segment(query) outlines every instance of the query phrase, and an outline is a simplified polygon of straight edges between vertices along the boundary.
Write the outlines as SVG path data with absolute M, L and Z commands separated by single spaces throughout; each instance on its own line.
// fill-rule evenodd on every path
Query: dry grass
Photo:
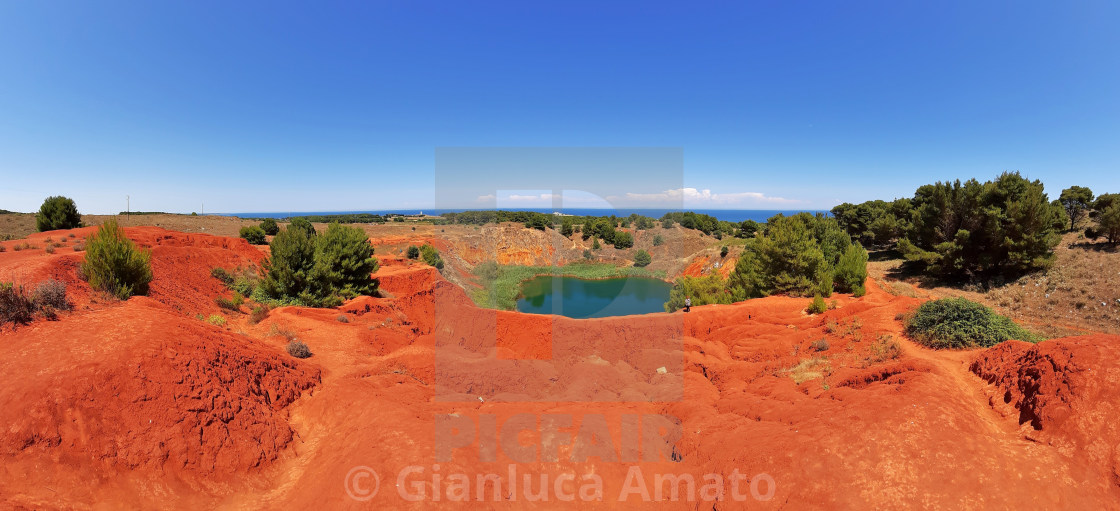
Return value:
M 884 334 L 871 344 L 867 353 L 864 358 L 864 367 L 888 360 L 896 359 L 900 357 L 902 353 L 902 349 L 901 345 L 893 335 L 888 334 Z
M 312 354 L 308 346 L 300 341 L 297 340 L 289 342 L 286 349 L 291 356 L 302 359 L 310 357 Z
M 1101 244 L 1087 246 L 1076 242 L 1076 234 L 1068 236 L 1056 251 L 1057 259 L 1051 270 L 1026 276 L 1007 285 L 989 290 L 983 296 L 985 302 L 1003 314 L 1048 336 L 1067 335 L 1083 330 L 1120 334 L 1120 250 Z
M 821 357 L 813 357 L 803 360 L 796 365 L 781 372 L 793 379 L 796 384 L 815 379 L 823 379 L 832 373 L 831 363 L 827 358 Z
M 9 213 L 5 214 L 0 214 L 0 239 L 20 239 L 37 232 L 36 223 L 34 214 L 24 213 Z
M 1048 338 L 1082 334 L 1090 331 L 1120 334 L 1120 248 L 1101 243 L 1088 244 L 1075 233 L 1067 233 L 1055 251 L 1055 263 L 1049 270 L 1028 275 L 1011 282 L 988 286 L 955 286 L 925 282 L 915 275 L 904 275 L 900 268 L 903 260 L 883 258 L 871 261 L 868 266 L 869 274 L 887 292 L 895 295 L 934 299 L 952 297 L 962 297 L 993 307 L 999 314 L 1009 317 L 1029 330 Z
M 282 327 L 275 323 L 273 323 L 270 328 L 268 335 L 269 337 L 278 336 L 282 337 L 291 342 L 298 341 L 298 336 L 292 331 L 283 327 Z

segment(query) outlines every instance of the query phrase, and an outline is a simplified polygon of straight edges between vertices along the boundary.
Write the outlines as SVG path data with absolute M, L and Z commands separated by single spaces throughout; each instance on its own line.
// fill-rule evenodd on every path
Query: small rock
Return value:
M 663 366 L 656 369 L 657 374 L 665 374 L 668 372 L 667 371 L 666 367 Z

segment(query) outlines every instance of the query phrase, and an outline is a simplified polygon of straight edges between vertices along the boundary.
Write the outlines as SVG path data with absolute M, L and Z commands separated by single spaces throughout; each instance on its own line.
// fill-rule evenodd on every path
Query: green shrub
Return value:
M 973 179 L 966 182 L 938 183 L 918 188 L 913 199 L 912 225 L 904 239 L 900 240 L 898 247 L 905 257 L 936 276 L 963 279 L 989 275 L 1017 275 L 1025 272 L 1049 267 L 1053 260 L 1053 248 L 1059 243 L 1066 216 L 1061 205 L 1049 202 L 1041 182 L 1028 180 L 1015 173 L 1004 173 L 996 179 L 982 184 Z
M 591 260 L 593 257 L 591 250 L 587 249 L 586 248 L 583 252 L 583 258 L 586 260 Z
M 433 245 L 427 243 L 420 247 L 421 258 L 423 259 L 425 263 L 438 269 L 443 269 L 444 263 L 439 253 Z
M 663 244 L 664 244 L 664 240 L 662 236 L 663 235 L 658 234 L 654 236 L 653 241 L 653 246 L 659 246 Z
M 220 297 L 220 296 L 215 299 L 217 305 L 222 308 L 236 312 L 240 312 L 240 307 L 244 301 L 243 295 L 235 291 L 231 298 Z
M 245 226 L 240 229 L 239 236 L 254 245 L 262 245 L 266 243 L 266 235 L 264 230 L 258 226 Z
M 269 313 L 269 307 L 264 304 L 259 304 L 252 307 L 248 320 L 250 324 L 257 324 L 267 318 Z
M 1059 198 L 1059 202 L 1063 208 L 1070 222 L 1070 231 L 1074 230 L 1078 222 L 1092 206 L 1094 202 L 1094 195 L 1090 188 L 1078 186 L 1073 186 L 1062 191 Z
M 651 257 L 649 253 L 644 250 L 638 250 L 634 258 L 634 266 L 639 267 L 645 267 L 651 263 Z
M 36 222 L 37 228 L 40 232 L 52 230 L 76 228 L 81 226 L 81 217 L 73 200 L 62 196 L 52 196 L 45 200 L 36 216 Z
M 263 230 L 266 235 L 276 235 L 279 231 L 279 227 L 275 219 L 270 218 L 266 218 L 260 223 L 259 227 Z
M 770 218 L 764 230 L 747 239 L 728 284 L 735 300 L 740 300 L 777 294 L 787 294 L 793 296 L 811 296 L 817 294 L 828 298 L 836 287 L 845 292 L 855 291 L 851 288 L 853 281 L 861 284 L 866 277 L 867 254 L 858 244 L 854 244 L 835 219 L 819 214 L 800 213 L 789 217 L 780 214 Z
M 601 248 L 598 238 L 594 238 L 592 246 L 591 249 L 594 250 L 600 250 Z
M 309 236 L 306 230 L 293 224 L 276 235 L 270 245 L 271 256 L 264 267 L 266 274 L 259 287 L 267 297 L 287 303 L 294 303 L 311 306 L 336 306 L 344 300 L 361 294 L 370 295 L 376 292 L 378 283 L 371 275 L 378 269 L 378 262 L 373 256 L 373 248 L 365 234 L 360 228 L 332 223 L 322 235 Z
M 821 279 L 829 269 L 829 262 L 824 251 L 825 245 L 816 235 L 817 223 L 827 221 L 805 213 L 789 217 L 778 215 L 770 219 L 767 230 L 761 236 L 748 240 L 732 274 L 729 284 L 737 300 L 766 296 L 777 293 L 795 296 L 808 296 L 818 292 Z
M 525 227 L 535 229 L 542 231 L 546 230 L 548 226 L 548 222 L 543 215 L 536 215 L 524 223 Z
M 302 231 L 309 237 L 313 237 L 317 235 L 317 233 L 311 222 L 305 218 L 298 218 L 298 217 L 291 220 L 288 229 L 292 229 L 294 228 Z
M 1086 236 L 1095 239 L 1101 237 L 1105 237 L 1111 244 L 1120 243 L 1120 194 L 1102 194 L 1095 202 L 1092 217 L 1096 219 L 1098 226 L 1086 230 Z
M 308 305 L 319 302 L 311 289 L 312 272 L 315 262 L 315 243 L 305 229 L 296 226 L 294 222 L 287 228 L 280 231 L 270 243 L 270 258 L 264 263 L 265 277 L 260 286 L 270 298 L 293 303 L 302 303 Z
M 838 222 L 854 240 L 865 245 L 886 245 L 903 235 L 909 226 L 909 221 L 913 209 L 911 199 L 903 198 L 890 202 L 879 200 L 874 200 L 858 204 L 844 203 L 833 208 L 831 212 Z
M 93 289 L 106 292 L 122 300 L 134 295 L 143 295 L 147 293 L 152 277 L 149 251 L 139 249 L 126 236 L 115 220 L 109 220 L 87 239 L 85 257 L 80 269 Z
M 216 267 L 211 270 L 211 276 L 221 281 L 224 285 L 228 286 L 233 283 L 233 278 L 228 271 L 220 267 Z
M 723 258 L 727 256 L 729 252 L 729 247 L 727 246 L 722 246 L 720 252 L 720 257 Z
M 762 225 L 756 221 L 748 219 L 742 222 L 738 225 L 738 229 L 735 235 L 740 238 L 750 238 L 754 237 L 756 233 L 762 229 Z
M 212 315 L 207 318 L 207 322 L 212 325 L 219 326 L 224 326 L 227 322 L 226 317 L 219 315 Z
M 817 314 L 821 314 L 827 310 L 827 305 L 822 296 L 818 294 L 813 299 L 809 306 L 807 307 L 806 312 L 813 315 Z
M 241 295 L 246 297 L 253 296 L 259 283 L 259 279 L 255 273 L 243 272 L 234 279 L 234 281 L 228 286 L 233 290 Z
M 718 234 L 722 227 L 719 220 L 709 215 L 690 212 L 668 212 L 662 216 L 663 227 L 671 227 L 673 222 L 679 223 L 683 228 L 699 230 L 705 234 L 712 235 Z M 730 221 L 727 227 L 732 228 Z M 669 220 L 668 226 L 664 223 Z
M 379 264 L 374 255 L 374 249 L 362 228 L 342 225 L 336 222 L 331 224 L 316 240 L 315 263 L 312 277 L 320 296 L 337 296 L 347 299 L 362 295 L 372 295 L 377 291 L 378 281 L 372 278 L 372 274 L 377 271 Z
M 664 305 L 666 312 L 673 312 L 684 307 L 685 300 L 691 297 L 691 306 L 698 306 L 708 304 L 727 304 L 732 303 L 732 297 L 722 279 L 716 273 L 702 277 L 692 277 L 686 276 L 678 278 L 670 291 L 670 298 Z
M 836 265 L 834 280 L 839 291 L 843 293 L 857 293 L 862 296 L 867 276 L 868 253 L 857 243 L 849 245 L 840 257 Z
M 952 348 L 988 347 L 1010 339 L 1032 342 L 1037 342 L 1039 338 L 1016 324 L 1008 318 L 997 314 L 988 307 L 963 298 L 948 298 L 926 302 L 921 305 L 909 319 L 906 324 L 906 334 L 921 344 L 937 349 Z
M 624 249 L 629 248 L 633 246 L 633 239 L 632 235 L 628 232 L 622 231 L 616 231 L 616 232 L 613 238 L 613 244 L 616 248 L 620 249 Z
M 823 297 L 831 297 L 834 290 L 834 280 L 832 271 L 824 271 L 821 275 L 820 280 L 818 281 L 816 294 L 817 294 Z
M 420 252 L 419 247 L 414 245 L 410 245 L 407 250 L 407 258 L 415 260 L 419 258 Z

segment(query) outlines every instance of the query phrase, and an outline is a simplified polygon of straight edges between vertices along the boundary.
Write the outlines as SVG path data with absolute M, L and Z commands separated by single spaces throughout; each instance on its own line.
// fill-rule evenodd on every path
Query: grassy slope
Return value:
M 931 299 L 951 297 L 964 297 L 992 307 L 1000 314 L 1009 317 L 1029 330 L 1049 338 L 1083 334 L 1093 331 L 1120 334 L 1120 248 L 1102 243 L 1088 243 L 1074 232 L 1065 234 L 1062 241 L 1055 250 L 1056 260 L 1049 270 L 1029 274 L 1016 280 L 987 288 L 976 286 L 954 286 L 930 280 L 901 270 L 902 260 L 889 253 L 881 253 L 884 257 L 872 260 L 868 265 L 869 275 L 890 293 Z

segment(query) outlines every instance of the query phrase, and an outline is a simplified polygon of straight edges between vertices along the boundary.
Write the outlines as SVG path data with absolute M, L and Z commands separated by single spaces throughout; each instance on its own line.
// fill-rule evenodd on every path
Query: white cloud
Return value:
M 622 196 L 607 197 L 611 202 L 630 204 L 634 203 L 643 204 L 682 204 L 687 207 L 706 206 L 747 206 L 793 204 L 803 202 L 799 200 L 770 196 L 757 192 L 746 192 L 714 193 L 709 189 L 701 189 L 687 187 L 676 189 L 667 190 L 657 193 L 627 193 Z
M 553 194 L 549 193 L 540 193 L 542 194 L 531 195 L 515 194 L 511 194 L 502 198 L 503 201 L 518 202 L 529 202 L 533 203 L 540 202 L 551 202 L 553 198 Z
M 515 192 L 508 192 L 498 191 L 497 193 L 481 195 L 476 198 L 476 202 L 483 204 L 496 205 L 499 207 L 551 207 L 554 195 L 551 193 L 535 193 L 523 191 Z
M 601 207 L 605 208 L 620 207 L 638 207 L 735 208 L 749 209 L 754 208 L 766 209 L 783 205 L 797 205 L 805 201 L 765 195 L 759 192 L 739 192 L 715 193 L 710 190 L 686 187 L 654 193 L 643 193 L 629 192 L 621 195 L 599 196 L 593 193 L 576 190 L 564 190 L 562 194 L 555 194 L 550 192 L 527 190 L 505 191 L 500 190 L 495 193 L 478 196 L 476 200 L 479 204 L 494 205 L 500 208 L 545 208 L 552 207 L 555 199 L 562 199 L 563 207 Z

